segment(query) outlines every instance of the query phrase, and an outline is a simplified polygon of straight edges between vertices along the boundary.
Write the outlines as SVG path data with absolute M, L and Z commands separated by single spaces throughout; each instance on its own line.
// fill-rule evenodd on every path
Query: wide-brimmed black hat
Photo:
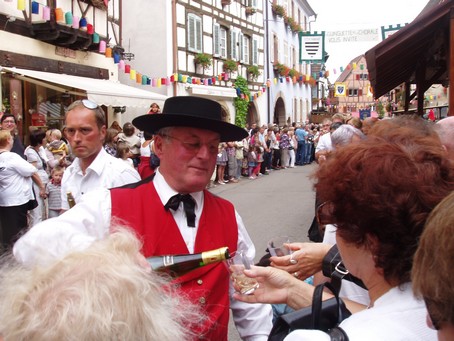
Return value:
M 132 121 L 133 125 L 140 130 L 154 134 L 161 128 L 174 126 L 189 127 L 204 129 L 216 132 L 220 134 L 221 142 L 234 141 L 240 141 L 248 135 L 246 130 L 230 123 L 222 121 L 222 112 L 221 105 L 215 101 L 199 97 L 183 96 L 170 97 L 165 101 L 163 110 L 161 114 L 148 114 L 137 117 Z

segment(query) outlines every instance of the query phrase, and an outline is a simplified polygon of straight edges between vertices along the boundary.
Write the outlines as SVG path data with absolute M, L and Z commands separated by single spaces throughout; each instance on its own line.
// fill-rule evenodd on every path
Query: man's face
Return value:
M 12 131 L 16 128 L 16 124 L 14 118 L 12 117 L 8 117 L 6 118 L 5 118 L 1 125 L 2 129 L 1 127 L 2 130 L 6 130 L 11 132 Z
M 209 182 L 215 167 L 220 139 L 219 134 L 208 130 L 185 127 L 176 127 L 166 136 L 155 135 L 155 147 L 157 154 L 160 159 L 160 171 L 170 186 L 179 193 L 189 193 L 203 190 Z
M 73 154 L 79 158 L 82 159 L 94 160 L 100 150 L 103 146 L 103 142 L 106 134 L 106 128 L 104 125 L 100 130 L 98 127 L 96 121 L 95 114 L 93 111 L 86 108 L 77 107 L 67 113 L 66 120 L 66 129 L 65 133 L 72 149 Z

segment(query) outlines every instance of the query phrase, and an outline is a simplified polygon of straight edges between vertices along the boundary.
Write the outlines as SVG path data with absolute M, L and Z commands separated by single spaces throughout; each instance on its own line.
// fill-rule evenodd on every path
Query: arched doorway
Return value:
M 283 100 L 280 96 L 276 101 L 274 111 L 273 119 L 273 123 L 279 125 L 277 126 L 282 126 L 286 124 L 285 105 Z
M 255 102 L 250 102 L 249 107 L 248 105 L 248 110 L 246 120 L 246 122 L 250 128 L 252 124 L 255 123 L 258 125 L 256 126 L 260 126 L 260 120 L 257 113 L 256 107 L 254 103 Z

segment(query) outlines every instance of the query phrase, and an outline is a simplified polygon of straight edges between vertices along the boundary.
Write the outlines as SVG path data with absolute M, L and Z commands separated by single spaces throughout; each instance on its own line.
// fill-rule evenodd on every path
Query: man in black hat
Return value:
M 47 258 L 61 256 L 69 249 L 82 248 L 107 234 L 111 228 L 111 222 L 119 221 L 131 227 L 143 240 L 142 254 L 146 257 L 157 255 L 197 253 L 226 246 L 233 252 L 240 249 L 245 251 L 249 257 L 254 258 L 255 249 L 240 217 L 231 203 L 212 194 L 205 189 L 215 168 L 219 142 L 241 140 L 248 135 L 245 130 L 222 120 L 222 108 L 217 102 L 197 97 L 174 97 L 166 100 L 162 115 L 144 115 L 133 120 L 133 124 L 141 130 L 155 134 L 155 151 L 161 162 L 154 175 L 137 183 L 109 190 L 101 190 L 87 193 L 75 207 L 59 217 L 35 226 L 16 243 L 14 250 L 16 258 L 25 263 L 45 262 Z M 194 270 L 175 280 L 190 299 L 200 305 L 209 317 L 203 324 L 190 327 L 204 340 L 227 340 L 230 305 L 236 326 L 243 340 L 266 340 L 271 327 L 272 312 L 269 305 L 249 305 L 230 299 L 232 290 L 227 269 L 221 262 Z

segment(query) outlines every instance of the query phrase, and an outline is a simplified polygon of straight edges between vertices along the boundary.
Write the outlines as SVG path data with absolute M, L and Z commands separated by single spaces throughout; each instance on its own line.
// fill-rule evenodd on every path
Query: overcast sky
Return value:
M 402 26 L 406 23 L 410 23 L 418 15 L 428 2 L 428 0 L 308 0 L 309 4 L 317 14 L 317 21 L 311 24 L 311 31 L 325 31 L 325 49 L 330 56 L 326 64 L 326 68 L 330 73 L 330 79 L 333 83 L 340 74 L 340 67 L 345 68 L 352 59 L 364 53 L 381 41 L 381 26 L 387 27 L 391 24 L 394 28 L 398 23 Z M 341 31 L 352 30 L 360 30 L 360 32 L 367 32 L 367 30 L 378 30 L 379 36 L 378 41 L 350 42 L 330 42 L 330 37 L 332 41 L 339 40 L 343 40 Z M 363 39 L 370 39 L 372 36 L 363 36 Z

